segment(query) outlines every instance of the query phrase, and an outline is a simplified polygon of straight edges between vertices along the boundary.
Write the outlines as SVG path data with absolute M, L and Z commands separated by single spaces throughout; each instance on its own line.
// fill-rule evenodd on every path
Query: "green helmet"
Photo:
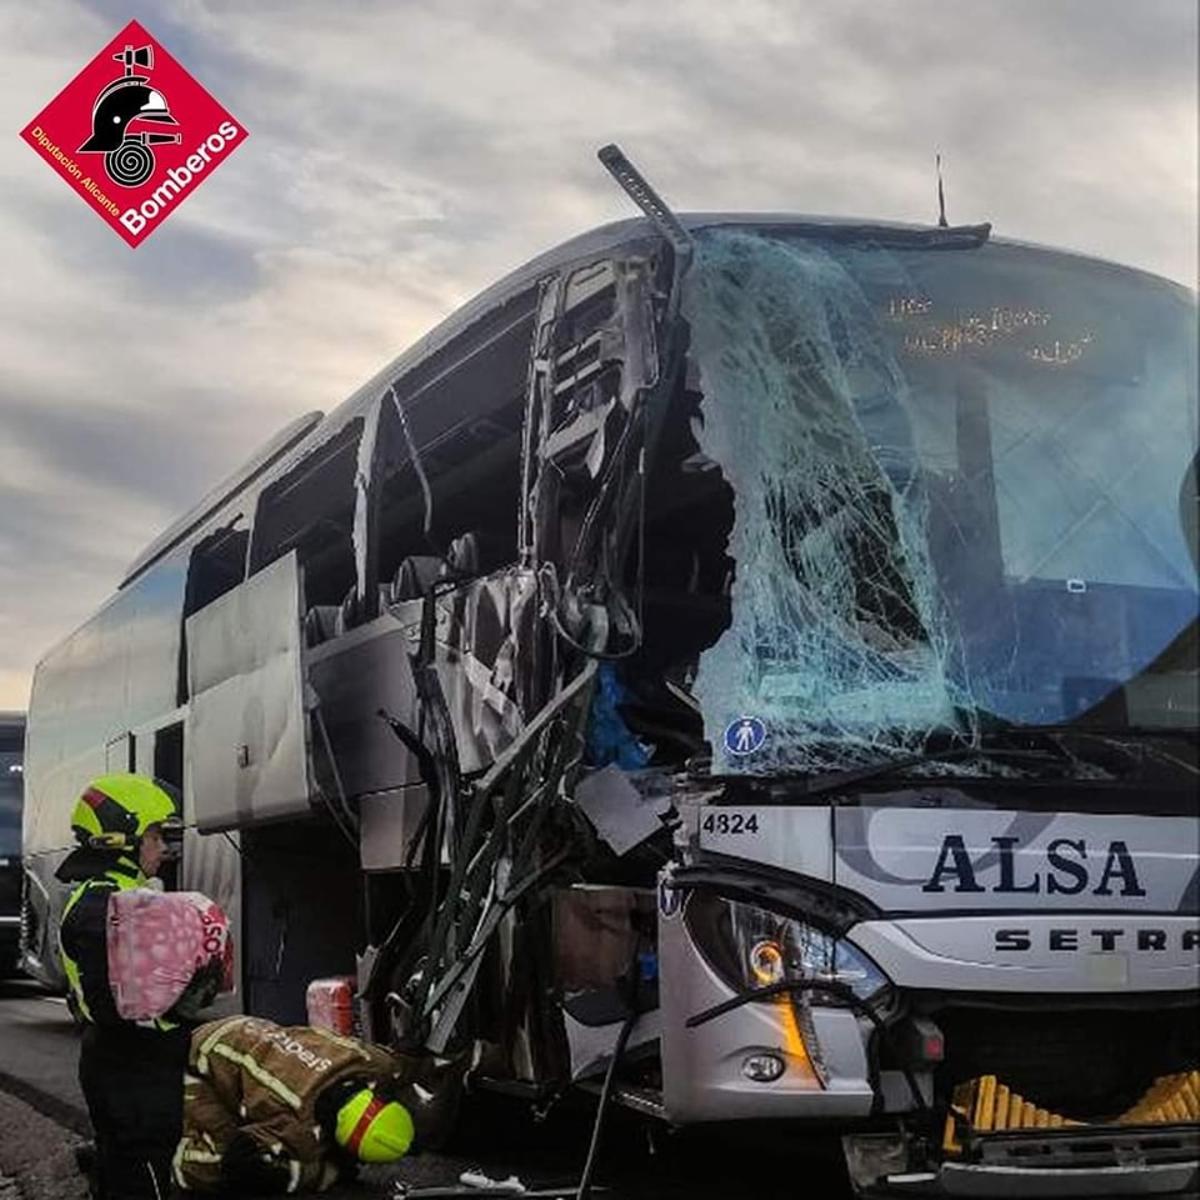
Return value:
M 179 802 L 170 785 L 137 774 L 111 774 L 94 779 L 84 791 L 74 808 L 71 821 L 73 832 L 80 845 L 94 849 L 133 852 L 150 826 L 178 824 L 180 816 Z

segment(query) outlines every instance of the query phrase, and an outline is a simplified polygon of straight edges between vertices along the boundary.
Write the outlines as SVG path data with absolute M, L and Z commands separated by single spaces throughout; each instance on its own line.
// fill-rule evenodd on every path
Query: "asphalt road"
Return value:
M 47 995 L 33 983 L 15 980 L 0 980 L 0 1077 L 9 1076 L 35 1088 L 82 1115 L 85 1107 L 76 1076 L 77 1042 L 72 1021 L 64 999 Z
M 596 1176 L 597 1200 L 732 1200 L 735 1196 L 763 1200 L 841 1200 L 849 1194 L 833 1142 L 802 1146 L 776 1133 L 687 1130 L 673 1134 L 623 1112 L 611 1113 Z M 450 1152 L 418 1155 L 362 1184 L 325 1193 L 332 1200 L 349 1200 L 391 1194 L 396 1179 L 415 1187 L 455 1184 L 462 1171 L 476 1167 L 495 1179 L 517 1174 L 527 1186 L 560 1188 L 569 1197 L 587 1152 L 592 1113 L 586 1104 L 556 1109 L 546 1121 L 535 1123 L 525 1106 L 491 1097 L 473 1102 Z M 77 1039 L 65 1004 L 25 981 L 0 981 L 0 1086 L 69 1127 L 87 1132 L 86 1112 L 76 1079 Z

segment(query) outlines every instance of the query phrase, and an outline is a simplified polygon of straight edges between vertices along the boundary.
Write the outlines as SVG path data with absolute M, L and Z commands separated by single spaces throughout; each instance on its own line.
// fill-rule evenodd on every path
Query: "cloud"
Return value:
M 250 139 L 147 243 L 132 253 L 14 136 L 0 146 L 0 184 L 7 199 L 0 241 L 8 286 L 0 297 L 0 590 L 0 707 L 21 705 L 35 658 L 100 604 L 126 564 L 163 525 L 297 413 L 334 406 L 386 361 L 504 271 L 579 230 L 632 211 L 593 159 L 597 145 L 618 139 L 679 209 L 782 209 L 927 221 L 934 216 L 933 152 L 945 155 L 951 219 L 994 221 L 998 232 L 1118 259 L 1192 283 L 1196 273 L 1196 7 L 1171 0 L 1012 0 L 913 0 L 738 1 L 655 7 L 630 0 L 524 0 L 503 5 L 189 1 L 176 4 L 52 0 L 0 13 L 0 94 L 16 122 L 34 114 L 130 16 L 138 18 L 250 129 Z

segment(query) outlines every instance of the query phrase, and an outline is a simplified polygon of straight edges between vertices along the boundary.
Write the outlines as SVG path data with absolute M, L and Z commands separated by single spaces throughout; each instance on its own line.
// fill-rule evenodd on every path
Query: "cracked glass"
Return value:
M 734 492 L 732 624 L 701 657 L 694 685 L 718 772 L 762 773 L 840 769 L 919 751 L 935 731 L 973 736 L 983 719 L 1032 725 L 1069 723 L 1090 714 L 1118 727 L 1196 723 L 1196 662 L 1186 651 L 1197 620 L 1195 301 L 1175 285 L 1108 264 L 1014 244 L 950 250 L 850 246 L 777 232 L 719 229 L 702 232 L 682 303 L 703 394 L 695 435 L 702 453 L 718 465 Z

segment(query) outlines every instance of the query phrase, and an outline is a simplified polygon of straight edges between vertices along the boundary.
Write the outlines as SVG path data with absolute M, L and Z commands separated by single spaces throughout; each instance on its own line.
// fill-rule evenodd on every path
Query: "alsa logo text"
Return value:
M 1139 879 L 1135 861 L 1124 840 L 1112 840 L 1104 847 L 1089 847 L 1084 839 L 1060 837 L 1048 842 L 1043 857 L 1029 852 L 1017 854 L 1019 839 L 1007 835 L 990 838 L 994 850 L 987 854 L 997 868 L 993 879 L 990 869 L 986 875 L 981 864 L 973 860 L 962 835 L 952 834 L 944 838 L 931 876 L 921 889 L 928 893 L 974 893 L 1080 895 L 1143 897 L 1147 894 Z
M 245 130 L 140 24 L 131 21 L 20 134 L 59 175 L 130 244 L 136 246 L 247 137 Z

